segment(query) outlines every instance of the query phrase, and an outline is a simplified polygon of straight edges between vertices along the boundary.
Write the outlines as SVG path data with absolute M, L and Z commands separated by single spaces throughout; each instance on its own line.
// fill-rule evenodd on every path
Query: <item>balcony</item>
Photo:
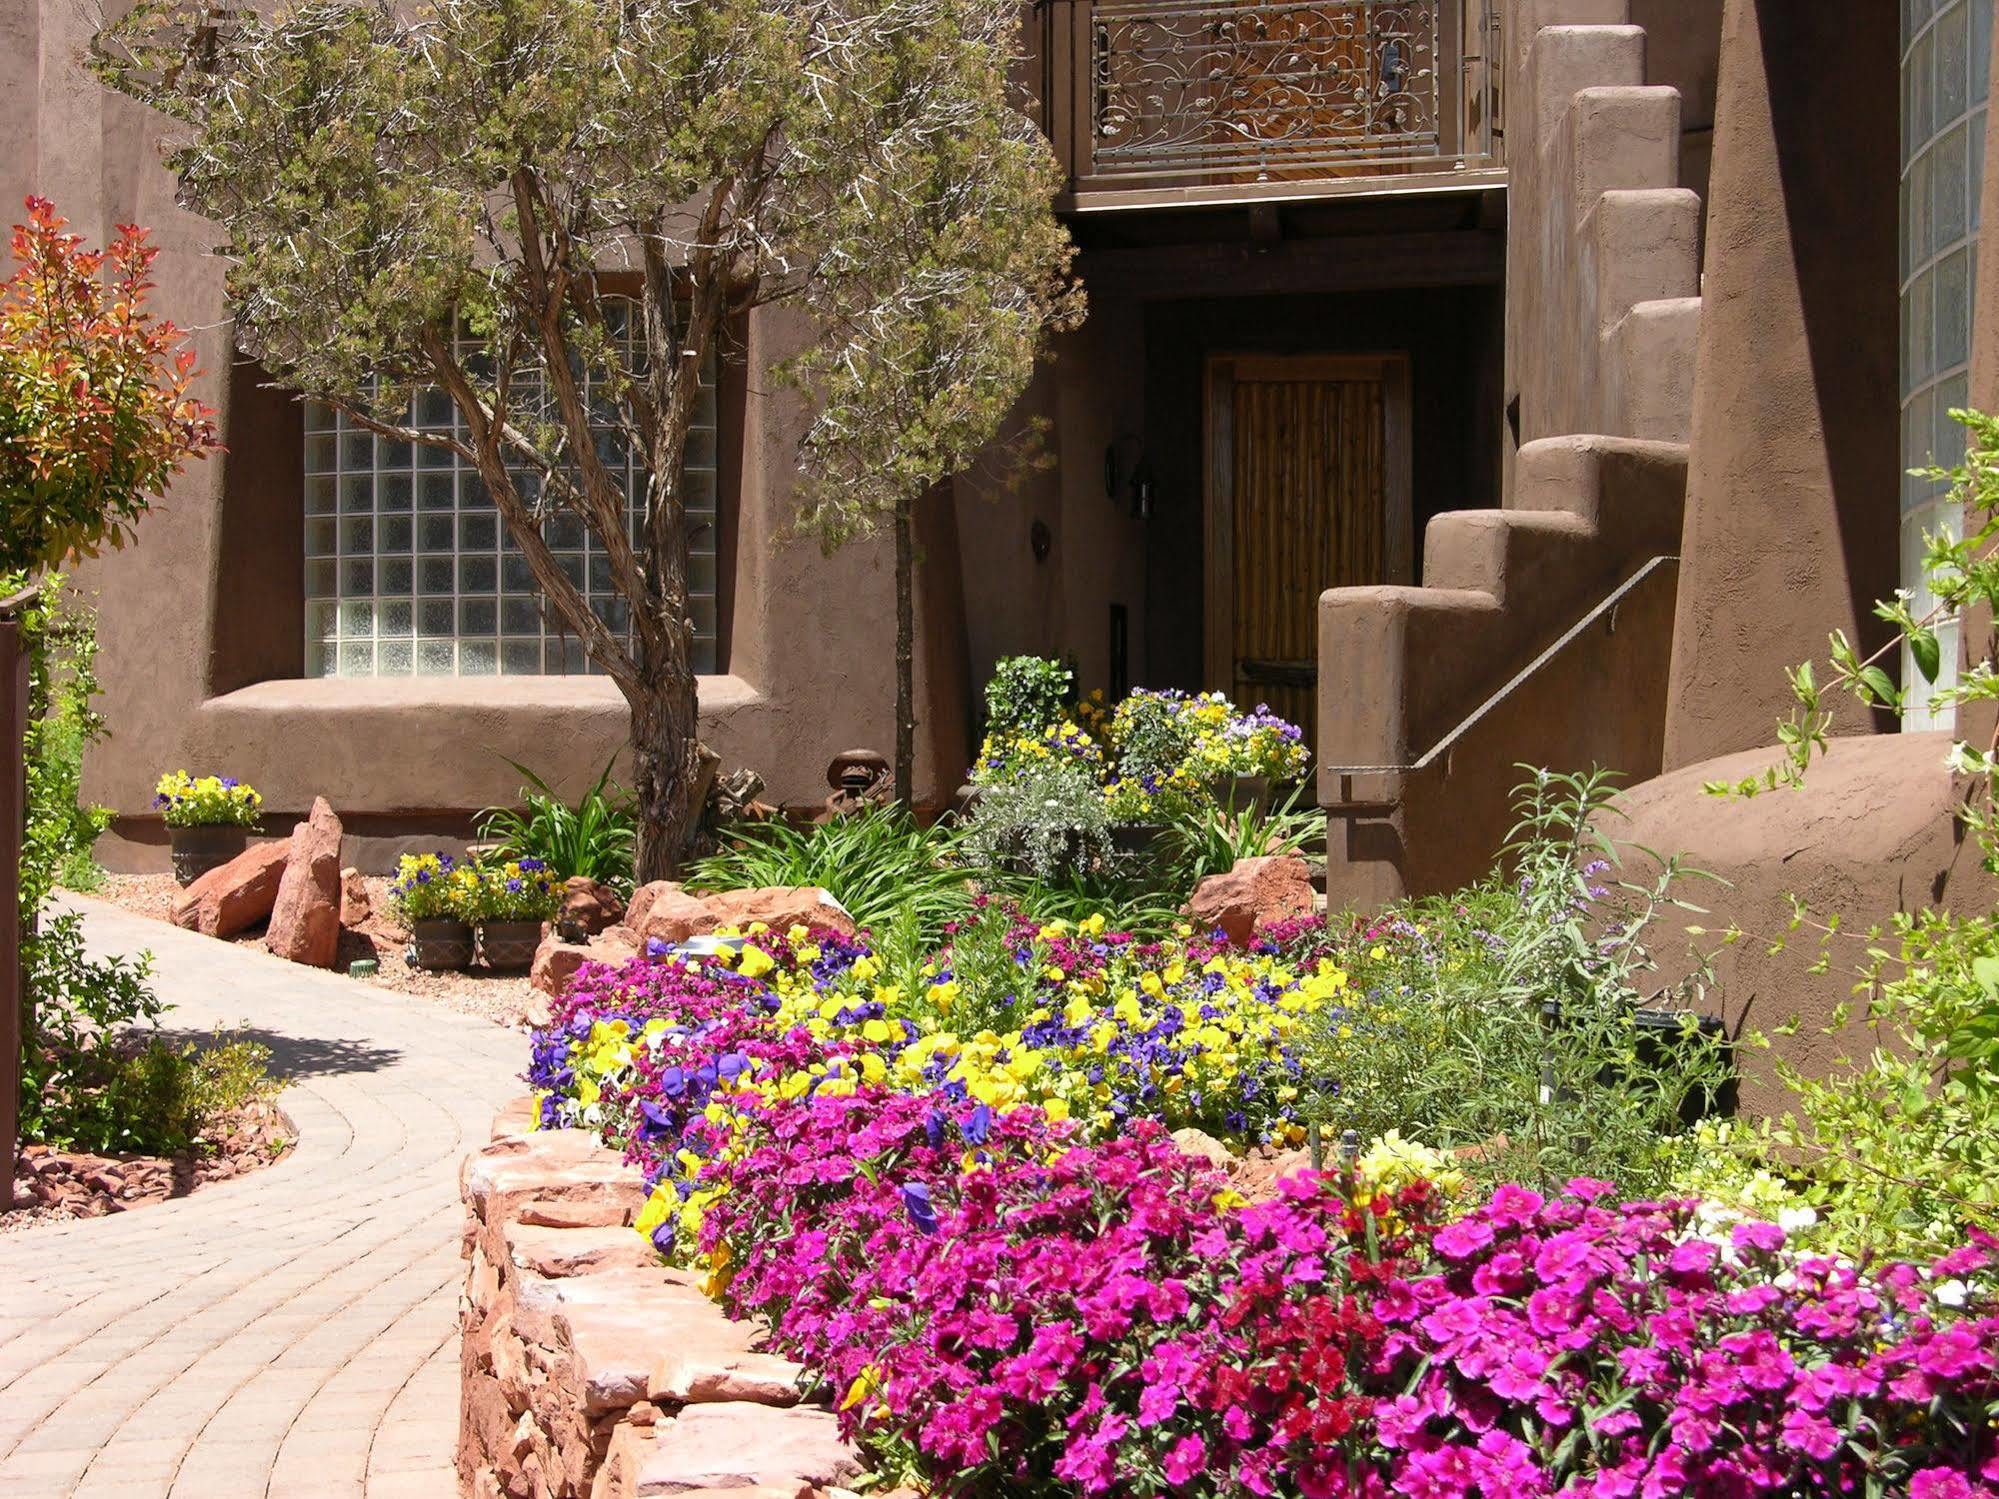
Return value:
M 1038 0 L 1037 58 L 1045 127 L 1069 175 L 1069 190 L 1058 206 L 1068 211 L 1434 191 L 1503 183 L 1498 0 Z

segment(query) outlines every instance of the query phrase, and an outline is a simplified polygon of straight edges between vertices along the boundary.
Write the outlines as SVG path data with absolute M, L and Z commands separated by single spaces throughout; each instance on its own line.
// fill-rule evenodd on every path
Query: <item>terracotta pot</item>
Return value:
M 478 928 L 479 952 L 485 964 L 494 970 L 515 971 L 531 967 L 540 944 L 543 927 L 541 921 L 531 920 L 484 922 Z
M 246 850 L 248 829 L 241 825 L 217 824 L 169 827 L 173 873 L 179 885 L 187 886 L 203 874 L 228 862 Z
M 405 956 L 411 966 L 436 971 L 459 970 L 470 966 L 474 947 L 473 931 L 469 925 L 454 918 L 416 920 L 411 927 L 411 939 Z

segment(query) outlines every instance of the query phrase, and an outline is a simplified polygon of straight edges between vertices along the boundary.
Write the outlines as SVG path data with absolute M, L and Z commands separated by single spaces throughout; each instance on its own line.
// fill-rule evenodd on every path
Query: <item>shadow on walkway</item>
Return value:
M 316 1076 L 378 1072 L 402 1059 L 402 1050 L 351 1040 L 295 1036 L 255 1026 L 236 1026 L 217 1030 L 162 1028 L 158 1035 L 170 1044 L 178 1045 L 190 1042 L 202 1047 L 212 1044 L 218 1034 L 227 1039 L 243 1039 L 269 1048 L 271 1072 L 293 1079 Z

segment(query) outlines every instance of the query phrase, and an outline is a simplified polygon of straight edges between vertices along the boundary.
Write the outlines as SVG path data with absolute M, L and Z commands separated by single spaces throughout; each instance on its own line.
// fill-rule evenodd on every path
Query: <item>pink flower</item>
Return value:
M 1738 1250 L 1772 1253 L 1782 1248 L 1787 1238 L 1785 1231 L 1777 1225 L 1763 1222 L 1747 1222 L 1736 1225 L 1731 1234 L 1732 1243 Z
M 1475 1217 L 1465 1219 L 1444 1228 L 1433 1237 L 1432 1244 L 1437 1253 L 1449 1260 L 1460 1261 L 1471 1259 L 1494 1241 L 1494 1231 L 1490 1224 Z
M 1976 1499 L 1976 1492 L 1961 1473 L 1942 1467 L 1929 1467 L 1912 1474 L 1909 1485 L 1909 1499 Z
M 1204 1471 L 1207 1465 L 1206 1443 L 1197 1435 L 1180 1438 L 1167 1453 L 1163 1466 L 1164 1477 L 1174 1486 L 1184 1486 Z

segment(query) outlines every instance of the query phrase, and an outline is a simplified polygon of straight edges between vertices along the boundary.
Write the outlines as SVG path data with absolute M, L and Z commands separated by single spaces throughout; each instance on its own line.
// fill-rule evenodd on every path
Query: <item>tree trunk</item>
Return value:
M 638 826 L 636 878 L 638 884 L 677 877 L 700 808 L 692 803 L 699 770 L 698 711 L 692 674 L 659 672 L 650 663 L 640 692 L 631 700 L 635 798 Z
M 913 502 L 905 498 L 896 506 L 894 528 L 896 613 L 896 639 L 895 658 L 896 680 L 894 772 L 897 800 L 906 811 L 913 808 L 915 733 L 913 686 L 914 617 L 913 603 L 914 571 Z

